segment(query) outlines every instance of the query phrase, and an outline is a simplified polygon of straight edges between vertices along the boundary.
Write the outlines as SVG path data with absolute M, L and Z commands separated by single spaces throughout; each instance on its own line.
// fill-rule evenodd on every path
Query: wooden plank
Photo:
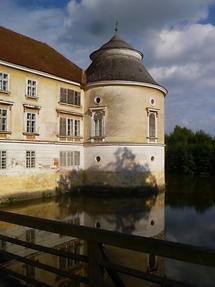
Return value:
M 106 270 L 109 276 L 112 280 L 115 285 L 115 286 L 120 287 L 126 287 L 123 281 L 119 275 L 118 272 L 113 269 L 107 267 L 110 266 L 111 266 L 111 262 L 109 258 L 105 252 L 105 251 L 102 245 L 100 243 L 99 247 L 102 255 L 102 261 L 106 263 Z
M 88 283 L 88 279 L 84 277 L 74 274 L 72 274 L 63 270 L 58 269 L 53 267 L 49 265 L 44 264 L 37 261 L 32 260 L 12 253 L 6 251 L 0 250 L 0 255 L 2 255 L 9 259 L 11 259 L 16 260 L 35 267 L 40 269 L 45 270 L 49 272 L 57 274 L 61 276 L 69 278 L 86 284 Z
M 99 229 L 92 228 L 84 226 L 75 225 L 47 219 L 37 218 L 30 216 L 22 215 L 4 211 L 0 211 L 0 220 L 15 224 L 60 234 L 97 242 L 137 251 L 155 254 L 155 255 L 197 264 L 215 267 L 215 250 L 183 244 L 167 241 L 151 238 L 144 237 Z
M 88 241 L 87 243 L 88 253 L 89 262 L 88 263 L 88 271 L 89 287 L 102 287 L 103 285 L 103 271 L 101 266 L 100 265 L 102 259 L 101 254 L 101 252 L 97 243 L 92 241 Z
M 36 244 L 29 242 L 24 241 L 14 238 L 13 238 L 3 235 L 0 234 L 0 239 L 4 241 L 8 242 L 21 246 L 31 249 L 50 254 L 62 257 L 73 259 L 78 260 L 76 261 L 88 262 L 88 260 L 87 256 L 76 254 L 69 252 L 62 251 L 57 249 L 51 248 L 44 246 Z
M 108 269 L 114 270 L 120 273 L 131 276 L 137 278 L 154 283 L 158 284 L 162 286 L 169 287 L 197 287 L 197 286 L 190 284 L 181 282 L 166 278 L 167 277 L 161 277 L 151 273 L 133 269 L 121 265 L 113 264 L 108 264 L 105 262 L 103 262 L 102 265 L 103 266 Z

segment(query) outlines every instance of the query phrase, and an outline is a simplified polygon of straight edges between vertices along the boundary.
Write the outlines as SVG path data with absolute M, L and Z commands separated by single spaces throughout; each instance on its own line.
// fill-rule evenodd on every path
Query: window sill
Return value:
M 0 89 L 0 94 L 10 95 L 10 92 L 9 91 L 1 90 Z
M 37 133 L 23 132 L 23 135 L 30 136 L 39 136 L 41 134 Z
M 59 101 L 58 104 L 67 106 L 81 108 L 82 106 L 81 105 L 77 105 L 63 102 Z
M 37 96 L 33 96 L 25 95 L 25 98 L 30 100 L 34 100 L 36 101 L 40 98 Z
M 147 137 L 149 143 L 157 143 L 158 141 L 158 137 Z
M 0 135 L 9 135 L 13 133 L 10 131 L 0 131 Z
M 60 139 L 58 140 L 69 141 L 79 141 L 84 138 L 80 136 L 66 136 L 58 135 L 56 136 Z
M 90 137 L 90 141 L 93 142 L 104 142 L 105 138 L 105 136 L 93 136 L 95 137 Z

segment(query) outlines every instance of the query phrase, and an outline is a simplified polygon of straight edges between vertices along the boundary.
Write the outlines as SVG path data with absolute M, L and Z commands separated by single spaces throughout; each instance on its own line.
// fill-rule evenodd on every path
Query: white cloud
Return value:
M 150 72 L 156 80 L 168 88 L 169 92 L 166 102 L 166 124 L 167 130 L 171 130 L 176 124 L 180 124 L 196 130 L 202 129 L 210 133 L 215 134 L 215 99 L 214 95 L 215 83 L 215 55 L 213 47 L 215 47 L 215 27 L 211 24 L 189 24 L 191 25 L 177 26 L 169 29 L 165 28 L 151 38 L 149 46 L 151 55 L 154 60 L 151 64 Z
M 194 24 L 181 27 L 177 27 L 173 29 L 167 29 L 163 30 L 157 35 L 157 39 L 154 39 L 154 54 L 157 59 L 161 59 L 167 63 L 174 61 L 180 60 L 185 58 L 190 61 L 204 58 L 205 59 L 209 57 L 208 52 L 211 54 L 212 50 L 213 50 L 212 45 L 214 44 L 215 34 L 215 27 L 211 24 Z M 195 53 L 192 52 L 195 51 Z

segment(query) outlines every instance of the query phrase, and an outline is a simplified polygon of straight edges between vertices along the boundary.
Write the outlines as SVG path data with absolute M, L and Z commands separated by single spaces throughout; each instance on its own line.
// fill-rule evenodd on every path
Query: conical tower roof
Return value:
M 101 47 L 100 49 L 105 49 L 116 48 L 120 48 L 133 49 L 133 47 L 122 39 L 116 34 L 117 35 L 115 35 L 106 43 L 102 46 Z
M 128 81 L 132 81 L 148 83 L 158 85 L 152 77 L 148 72 L 141 61 L 143 58 L 143 54 L 139 51 L 135 49 L 129 44 L 118 36 L 119 35 L 114 35 L 108 42 L 103 45 L 97 50 L 93 52 L 90 56 L 92 62 L 86 71 L 87 84 L 88 83 L 99 81 L 117 80 Z

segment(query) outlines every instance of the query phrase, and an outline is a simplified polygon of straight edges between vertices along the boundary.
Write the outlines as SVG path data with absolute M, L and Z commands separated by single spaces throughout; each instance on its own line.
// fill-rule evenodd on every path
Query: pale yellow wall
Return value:
M 27 138 L 23 135 L 24 129 L 24 111 L 23 104 L 29 104 L 42 107 L 39 111 L 38 123 L 39 127 L 39 135 L 35 139 L 37 140 L 54 141 L 58 140 L 57 136 L 58 132 L 58 121 L 59 121 L 56 109 L 66 110 L 67 111 L 81 113 L 83 112 L 84 92 L 78 86 L 62 82 L 54 79 L 50 79 L 46 77 L 23 71 L 18 70 L 14 68 L 3 66 L 5 65 L 0 65 L 0 71 L 2 72 L 9 73 L 9 94 L 0 93 L 0 100 L 10 101 L 14 102 L 11 113 L 11 121 L 9 129 L 12 131 L 12 135 L 7 135 L 7 138 L 10 139 L 23 140 Z M 58 103 L 60 99 L 60 87 L 73 89 L 77 91 L 81 92 L 81 107 L 77 107 L 68 105 L 63 105 Z M 26 97 L 26 80 L 29 79 L 36 80 L 38 83 L 38 99 L 31 99 Z M 82 118 L 80 118 L 80 119 L 82 123 Z
M 94 107 L 102 106 L 106 107 L 105 126 L 105 141 L 110 142 L 118 142 L 141 143 L 147 143 L 147 108 L 153 108 L 158 109 L 158 143 L 163 144 L 164 142 L 164 94 L 159 90 L 152 88 L 139 86 L 119 85 L 111 85 L 109 86 L 101 86 L 87 89 L 86 93 L 85 102 L 86 102 L 85 109 L 85 140 L 87 141 L 90 136 L 90 117 L 88 114 L 88 109 Z M 95 104 L 94 99 L 96 97 L 101 97 L 101 102 L 99 105 Z M 150 102 L 151 97 L 155 99 L 155 105 L 151 106 Z

